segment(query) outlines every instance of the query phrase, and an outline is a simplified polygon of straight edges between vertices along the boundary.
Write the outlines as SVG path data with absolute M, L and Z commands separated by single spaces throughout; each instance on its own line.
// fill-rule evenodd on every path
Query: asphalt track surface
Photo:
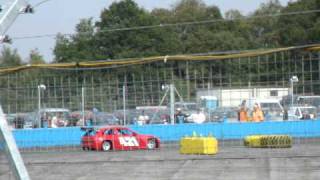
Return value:
M 283 180 L 289 179 L 300 180 L 320 180 L 320 139 L 309 139 L 307 140 L 296 140 L 292 148 L 280 149 L 271 149 L 249 148 L 244 147 L 240 141 L 232 142 L 223 142 L 219 144 L 219 153 L 216 155 L 183 155 L 179 154 L 179 147 L 177 143 L 169 144 L 164 144 L 159 150 L 123 151 L 104 152 L 88 151 L 81 151 L 79 148 L 50 150 L 38 152 L 23 152 L 22 155 L 30 175 L 33 180 L 93 180 L 103 179 L 122 180 L 130 179 L 147 180 L 206 180 L 212 179 L 217 180 L 262 180 L 266 179 Z M 0 152 L 0 180 L 14 179 L 12 175 L 8 172 L 8 168 L 4 156 Z

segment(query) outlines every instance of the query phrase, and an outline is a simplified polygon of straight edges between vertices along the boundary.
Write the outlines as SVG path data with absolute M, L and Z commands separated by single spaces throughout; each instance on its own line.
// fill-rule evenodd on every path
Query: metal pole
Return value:
M 123 85 L 123 112 L 124 114 L 123 125 L 126 125 L 126 91 L 125 93 L 126 89 L 125 85 Z
M 174 119 L 175 109 L 174 105 L 175 101 L 175 93 L 174 95 L 175 91 L 174 84 L 170 84 L 170 114 L 171 124 L 174 124 Z
M 294 80 L 290 79 L 291 91 L 291 107 L 293 107 L 294 96 L 293 98 L 294 94 L 293 90 L 294 92 L 293 87 L 293 81 Z
M 38 86 L 38 127 L 41 128 L 41 112 L 40 114 L 41 108 L 41 88 L 39 84 Z
M 84 90 L 85 90 L 83 86 L 82 87 L 82 104 L 81 102 L 82 106 L 82 113 L 83 125 L 85 126 L 86 125 L 85 120 L 85 106 L 84 108 L 85 104 L 84 106 L 85 101 L 84 96 L 85 96 L 84 92 L 85 94 Z

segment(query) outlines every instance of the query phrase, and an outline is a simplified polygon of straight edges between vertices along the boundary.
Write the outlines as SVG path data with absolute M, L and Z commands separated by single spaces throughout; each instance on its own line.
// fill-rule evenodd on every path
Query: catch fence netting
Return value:
M 307 142 L 306 137 L 314 138 L 318 135 L 316 130 L 309 128 L 316 126 L 320 109 L 320 58 L 318 53 L 310 52 L 303 49 L 295 49 L 254 56 L 215 60 L 193 61 L 188 59 L 176 61 L 161 61 L 139 64 L 89 68 L 36 68 L 1 74 L 0 79 L 0 88 L 1 102 L 9 124 L 12 129 L 19 147 L 23 152 L 54 151 L 81 151 L 81 137 L 87 131 L 81 131 L 80 127 L 87 126 L 102 127 L 108 125 L 124 125 L 140 133 L 156 134 L 161 139 L 161 143 L 174 145 L 178 147 L 180 137 L 196 135 L 206 136 L 210 135 L 218 137 L 220 145 L 243 146 L 243 136 L 256 133 L 276 134 L 281 133 L 281 129 L 286 128 L 283 132 L 294 136 L 294 142 L 299 144 Z M 263 124 L 253 122 L 253 111 L 255 104 L 259 105 L 263 112 Z M 247 109 L 247 117 L 244 123 L 239 121 L 239 114 L 241 105 L 244 101 Z M 180 110 L 186 117 L 180 122 L 173 114 L 177 115 Z M 315 121 L 303 121 L 309 119 Z
M 233 179 L 238 176 L 255 179 L 263 174 L 270 179 L 279 179 L 290 176 L 294 173 L 316 177 L 317 162 L 319 158 L 320 94 L 320 54 L 300 49 L 273 52 L 263 55 L 216 60 L 193 61 L 189 59 L 174 61 L 163 61 L 89 68 L 64 68 L 37 66 L 40 68 L 22 69 L 12 72 L 2 71 L 0 78 L 0 91 L 1 103 L 7 120 L 31 177 L 35 179 L 75 179 L 80 177 L 84 179 L 100 179 L 107 176 L 122 179 L 129 177 L 137 179 L 200 179 L 218 174 L 226 178 Z M 255 148 L 245 146 L 244 138 L 253 135 L 289 135 L 293 140 L 285 141 L 273 136 L 267 140 L 263 140 L 261 147 Z M 13 177 L 4 154 L 0 148 L 0 177 L 6 179 Z M 216 138 L 218 142 L 215 153 L 204 149 L 197 151 L 196 143 L 199 139 L 215 143 L 211 138 Z M 257 119 L 254 109 L 257 105 L 262 111 L 263 119 Z M 245 119 L 241 116 L 244 106 L 246 114 Z M 282 148 L 275 148 L 275 143 L 280 143 Z M 271 167 L 277 168 L 266 172 Z M 0 139 L 0 144 L 6 143 Z

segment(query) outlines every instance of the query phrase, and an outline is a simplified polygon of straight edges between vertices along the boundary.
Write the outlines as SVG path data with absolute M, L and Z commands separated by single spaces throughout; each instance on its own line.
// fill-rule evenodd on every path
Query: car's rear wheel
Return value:
M 110 151 L 112 149 L 112 145 L 110 141 L 104 141 L 102 144 L 102 150 L 105 151 Z
M 147 143 L 147 149 L 151 150 L 156 148 L 156 143 L 155 139 L 149 139 Z

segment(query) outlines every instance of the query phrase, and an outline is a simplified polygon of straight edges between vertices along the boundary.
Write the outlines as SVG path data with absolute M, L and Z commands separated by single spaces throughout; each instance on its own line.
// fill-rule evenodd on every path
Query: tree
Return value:
M 6 46 L 3 46 L 0 57 L 0 66 L 3 67 L 7 67 L 18 66 L 22 64 L 21 62 L 22 62 L 20 57 L 16 49 L 13 50 Z
M 219 24 L 213 23 L 203 23 L 205 24 L 182 25 L 177 26 L 174 31 L 177 35 L 177 38 L 181 46 L 181 53 L 185 54 L 186 53 L 201 53 L 206 51 L 207 50 L 211 51 L 215 49 L 211 46 L 207 46 L 201 42 L 207 41 L 206 36 L 211 35 L 209 34 L 215 33 L 221 28 Z M 176 24 L 187 22 L 195 22 L 207 20 L 216 20 L 223 19 L 219 9 L 215 6 L 211 6 L 207 7 L 201 0 L 181 0 L 172 10 L 172 17 L 171 23 L 178 23 Z M 192 43 L 195 45 L 191 47 Z M 203 49 L 204 51 L 199 51 Z
M 94 23 L 92 19 L 82 19 L 76 27 L 76 33 L 69 37 L 57 35 L 56 45 L 54 51 L 56 62 L 77 62 L 81 61 L 132 58 L 163 55 L 201 53 L 216 51 L 236 50 L 260 48 L 267 48 L 314 42 L 318 41 L 318 34 L 320 31 L 320 24 L 319 13 L 293 15 L 287 16 L 276 16 L 280 13 L 286 13 L 294 11 L 303 11 L 316 8 L 320 8 L 320 0 L 299 0 L 296 2 L 292 2 L 286 7 L 282 7 L 279 0 L 270 0 L 263 4 L 249 16 L 250 20 L 246 19 L 239 11 L 233 10 L 227 11 L 224 18 L 221 14 L 219 8 L 215 6 L 208 6 L 201 0 L 181 0 L 169 9 L 155 9 L 149 12 L 144 9 L 139 7 L 133 0 L 123 0 L 112 3 L 108 8 L 103 10 L 98 21 Z M 193 23 L 189 24 L 185 22 L 201 22 L 203 23 Z M 160 25 L 172 24 L 169 26 L 162 26 Z M 209 22 L 202 22 L 209 19 Z
M 44 64 L 45 62 L 45 60 L 44 60 L 42 55 L 39 53 L 38 49 L 33 49 L 35 50 L 31 50 L 29 57 L 29 63 L 32 64 Z
M 56 38 L 56 44 L 54 50 L 55 58 L 55 62 L 77 62 L 85 60 L 87 61 L 90 60 L 96 60 L 97 56 L 97 47 L 95 46 L 94 33 L 94 28 L 92 20 L 92 18 L 88 18 L 90 19 L 81 19 L 79 24 L 76 25 L 76 33 L 70 37 L 67 37 L 61 34 L 58 34 Z
M 278 24 L 279 29 L 280 39 L 281 44 L 285 46 L 297 44 L 305 44 L 315 42 L 319 42 L 319 35 L 316 33 L 320 31 L 319 26 L 320 17 L 320 13 L 310 13 L 306 14 L 300 14 L 296 15 L 284 16 L 280 17 Z M 297 2 L 293 2 L 288 4 L 288 6 L 283 9 L 281 13 L 300 12 L 304 12 L 310 10 L 315 10 L 320 8 L 320 0 L 298 0 Z
M 54 61 L 58 63 L 69 62 L 75 61 L 76 59 L 76 49 L 73 42 L 72 43 L 71 39 L 61 34 L 58 34 L 56 37 L 56 44 L 54 49 L 55 59 Z
M 257 18 L 253 18 L 251 26 L 252 27 L 251 32 L 256 45 L 254 46 L 257 48 L 261 47 L 265 47 L 269 48 L 272 47 L 279 46 L 279 35 L 277 29 L 278 31 L 278 24 L 279 16 L 269 16 L 272 15 L 276 15 L 280 13 L 282 9 L 281 3 L 277 0 L 269 0 L 268 2 L 264 3 L 262 3 L 258 9 L 252 14 L 252 16 Z
M 161 38 L 155 29 L 141 29 L 143 30 L 136 29 L 133 27 L 143 26 L 147 26 L 152 25 L 159 24 L 157 19 L 145 10 L 139 7 L 134 1 L 130 0 L 123 0 L 125 1 L 116 2 L 112 4 L 109 8 L 104 10 L 101 14 L 100 19 L 96 24 L 97 29 L 97 33 L 96 42 L 99 48 L 99 53 L 107 59 L 111 59 L 139 57 L 149 56 L 153 55 L 157 55 L 155 48 L 157 44 L 161 39 Z M 129 28 L 124 31 L 119 31 L 116 29 L 121 29 L 124 28 Z

